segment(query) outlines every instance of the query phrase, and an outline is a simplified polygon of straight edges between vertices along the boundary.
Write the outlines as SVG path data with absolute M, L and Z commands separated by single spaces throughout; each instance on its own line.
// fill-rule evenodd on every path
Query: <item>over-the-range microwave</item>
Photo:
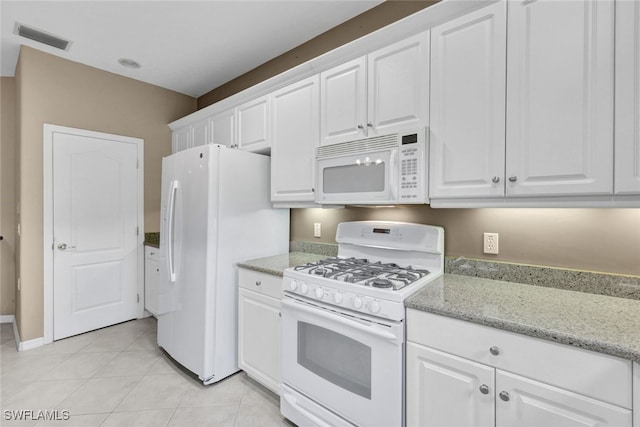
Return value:
M 425 127 L 390 134 L 318 147 L 316 151 L 316 203 L 325 205 L 338 204 L 342 205 L 353 204 L 381 205 L 390 204 L 424 204 L 429 202 L 427 197 L 428 161 L 427 133 Z

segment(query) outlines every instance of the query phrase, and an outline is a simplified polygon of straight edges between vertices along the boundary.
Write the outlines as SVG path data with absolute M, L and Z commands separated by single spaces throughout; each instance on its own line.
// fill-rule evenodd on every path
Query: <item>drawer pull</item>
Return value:
M 489 389 L 488 385 L 484 384 L 480 385 L 479 389 L 481 393 L 486 395 L 487 394 L 489 393 Z
M 499 393 L 499 396 L 501 400 L 505 401 L 505 402 L 510 400 L 509 392 L 503 391 Z
M 489 350 L 492 355 L 497 356 L 500 354 L 500 350 L 499 347 L 495 346 L 492 346 Z
M 261 286 L 261 281 L 256 281 L 255 284 L 257 286 Z

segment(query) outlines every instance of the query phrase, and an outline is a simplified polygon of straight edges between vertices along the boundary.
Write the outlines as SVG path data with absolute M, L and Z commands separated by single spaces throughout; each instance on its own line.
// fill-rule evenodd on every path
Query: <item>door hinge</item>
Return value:
M 139 226 L 137 226 L 136 229 L 136 234 L 138 237 L 139 233 Z
M 140 303 L 140 296 L 141 295 L 137 294 L 137 303 Z
M 136 159 L 136 169 L 139 169 L 139 159 Z

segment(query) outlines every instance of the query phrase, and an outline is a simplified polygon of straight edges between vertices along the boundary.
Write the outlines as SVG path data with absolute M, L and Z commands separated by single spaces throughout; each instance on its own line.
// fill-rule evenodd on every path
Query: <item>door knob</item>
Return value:
M 72 249 L 76 247 L 74 246 L 69 246 L 65 243 L 61 243 L 59 244 L 58 244 L 57 248 L 60 250 Z
M 499 396 L 501 400 L 505 401 L 505 402 L 510 400 L 510 396 L 508 392 L 504 391 L 503 391 L 499 393 Z
M 482 384 L 479 388 L 480 392 L 483 394 L 488 394 L 490 390 L 489 389 L 488 385 L 484 384 Z

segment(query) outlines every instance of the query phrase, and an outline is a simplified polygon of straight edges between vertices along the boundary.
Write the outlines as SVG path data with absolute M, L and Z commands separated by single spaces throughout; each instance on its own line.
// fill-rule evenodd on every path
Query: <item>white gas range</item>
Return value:
M 281 413 L 300 426 L 402 426 L 404 422 L 403 386 L 405 327 L 405 299 L 443 274 L 444 244 L 444 230 L 439 227 L 405 223 L 373 221 L 339 223 L 337 232 L 338 256 L 285 270 L 283 284 L 282 323 L 282 378 Z

